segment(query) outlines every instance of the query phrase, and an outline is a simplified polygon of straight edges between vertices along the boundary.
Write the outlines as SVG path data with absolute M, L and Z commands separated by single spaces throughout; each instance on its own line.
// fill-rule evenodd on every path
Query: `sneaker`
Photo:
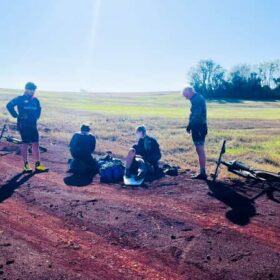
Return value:
M 205 180 L 207 179 L 207 175 L 205 174 L 200 173 L 196 175 L 194 175 L 191 177 L 192 179 Z
M 47 172 L 48 170 L 45 166 L 40 163 L 38 163 L 37 165 L 36 163 L 35 170 L 38 172 Z
M 28 165 L 30 164 L 26 162 L 24 165 L 23 170 L 24 173 L 31 173 L 32 171 L 32 169 L 30 165 Z

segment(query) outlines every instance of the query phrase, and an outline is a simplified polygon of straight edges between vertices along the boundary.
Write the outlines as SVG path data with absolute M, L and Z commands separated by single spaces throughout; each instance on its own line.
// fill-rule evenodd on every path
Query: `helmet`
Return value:
M 30 82 L 26 83 L 25 88 L 27 90 L 34 90 L 34 92 L 37 88 L 38 87 L 34 84 L 35 83 Z

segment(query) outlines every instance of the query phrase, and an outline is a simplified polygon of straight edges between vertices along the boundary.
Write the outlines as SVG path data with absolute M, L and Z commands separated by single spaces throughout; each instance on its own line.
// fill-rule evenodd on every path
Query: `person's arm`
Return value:
M 76 133 L 72 136 L 69 146 L 71 150 L 75 147 L 76 143 L 76 137 L 77 139 L 76 134 Z
M 7 109 L 9 113 L 10 113 L 12 117 L 17 118 L 18 116 L 18 112 L 14 109 L 16 108 L 14 107 L 18 105 L 18 97 L 17 97 L 13 99 L 6 105 L 6 107 Z
M 95 150 L 96 146 L 96 140 L 95 136 L 92 136 L 92 144 L 91 149 L 92 147 L 92 152 L 91 152 L 92 154 Z
M 38 121 L 41 115 L 41 107 L 40 102 L 37 98 L 37 106 L 36 117 Z
M 203 121 L 203 116 L 204 112 L 206 109 L 206 105 L 205 100 L 201 99 L 196 102 L 192 104 L 192 107 L 189 122 L 188 128 L 191 130 L 194 125 Z
M 138 155 L 142 156 L 141 150 L 139 146 L 139 144 L 135 144 L 131 147 L 135 150 L 136 155 Z

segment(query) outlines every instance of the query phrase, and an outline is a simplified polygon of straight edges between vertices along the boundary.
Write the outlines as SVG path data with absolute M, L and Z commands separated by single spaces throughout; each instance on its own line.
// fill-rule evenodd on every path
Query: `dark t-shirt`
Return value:
M 89 155 L 93 153 L 95 149 L 96 143 L 96 139 L 94 135 L 90 134 L 84 134 L 80 132 L 78 132 L 74 134 L 70 142 L 70 150 L 72 154 L 81 155 L 79 156 L 85 155 Z
M 145 161 L 147 161 L 152 164 L 156 164 L 160 159 L 161 158 L 161 154 L 160 147 L 156 139 L 153 138 L 148 136 L 144 136 L 146 137 L 139 139 L 138 143 L 132 147 L 136 150 L 136 155 L 140 155 Z
M 37 120 L 40 118 L 41 114 L 41 108 L 39 100 L 35 97 L 30 97 L 26 95 L 22 95 L 15 98 L 10 101 L 6 106 L 10 114 L 15 118 L 17 118 L 18 127 L 19 129 L 29 127 L 36 128 L 37 126 Z M 15 108 L 16 106 L 17 110 L 16 112 Z
M 190 127 L 200 126 L 202 125 L 203 126 L 207 125 L 207 109 L 205 100 L 203 96 L 199 94 L 195 94 L 190 100 L 191 102 L 191 111 L 190 115 L 189 122 Z

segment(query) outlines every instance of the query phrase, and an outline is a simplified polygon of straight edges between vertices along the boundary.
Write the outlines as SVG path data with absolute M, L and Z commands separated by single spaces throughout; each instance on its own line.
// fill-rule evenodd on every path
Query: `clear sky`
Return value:
M 20 88 L 29 80 L 36 82 L 40 89 L 53 90 L 126 91 L 179 90 L 186 82 L 186 74 L 189 68 L 197 63 L 200 59 L 211 58 L 227 68 L 242 62 L 254 64 L 268 60 L 280 58 L 280 0 L 131 0 L 0 0 L 0 87 Z

